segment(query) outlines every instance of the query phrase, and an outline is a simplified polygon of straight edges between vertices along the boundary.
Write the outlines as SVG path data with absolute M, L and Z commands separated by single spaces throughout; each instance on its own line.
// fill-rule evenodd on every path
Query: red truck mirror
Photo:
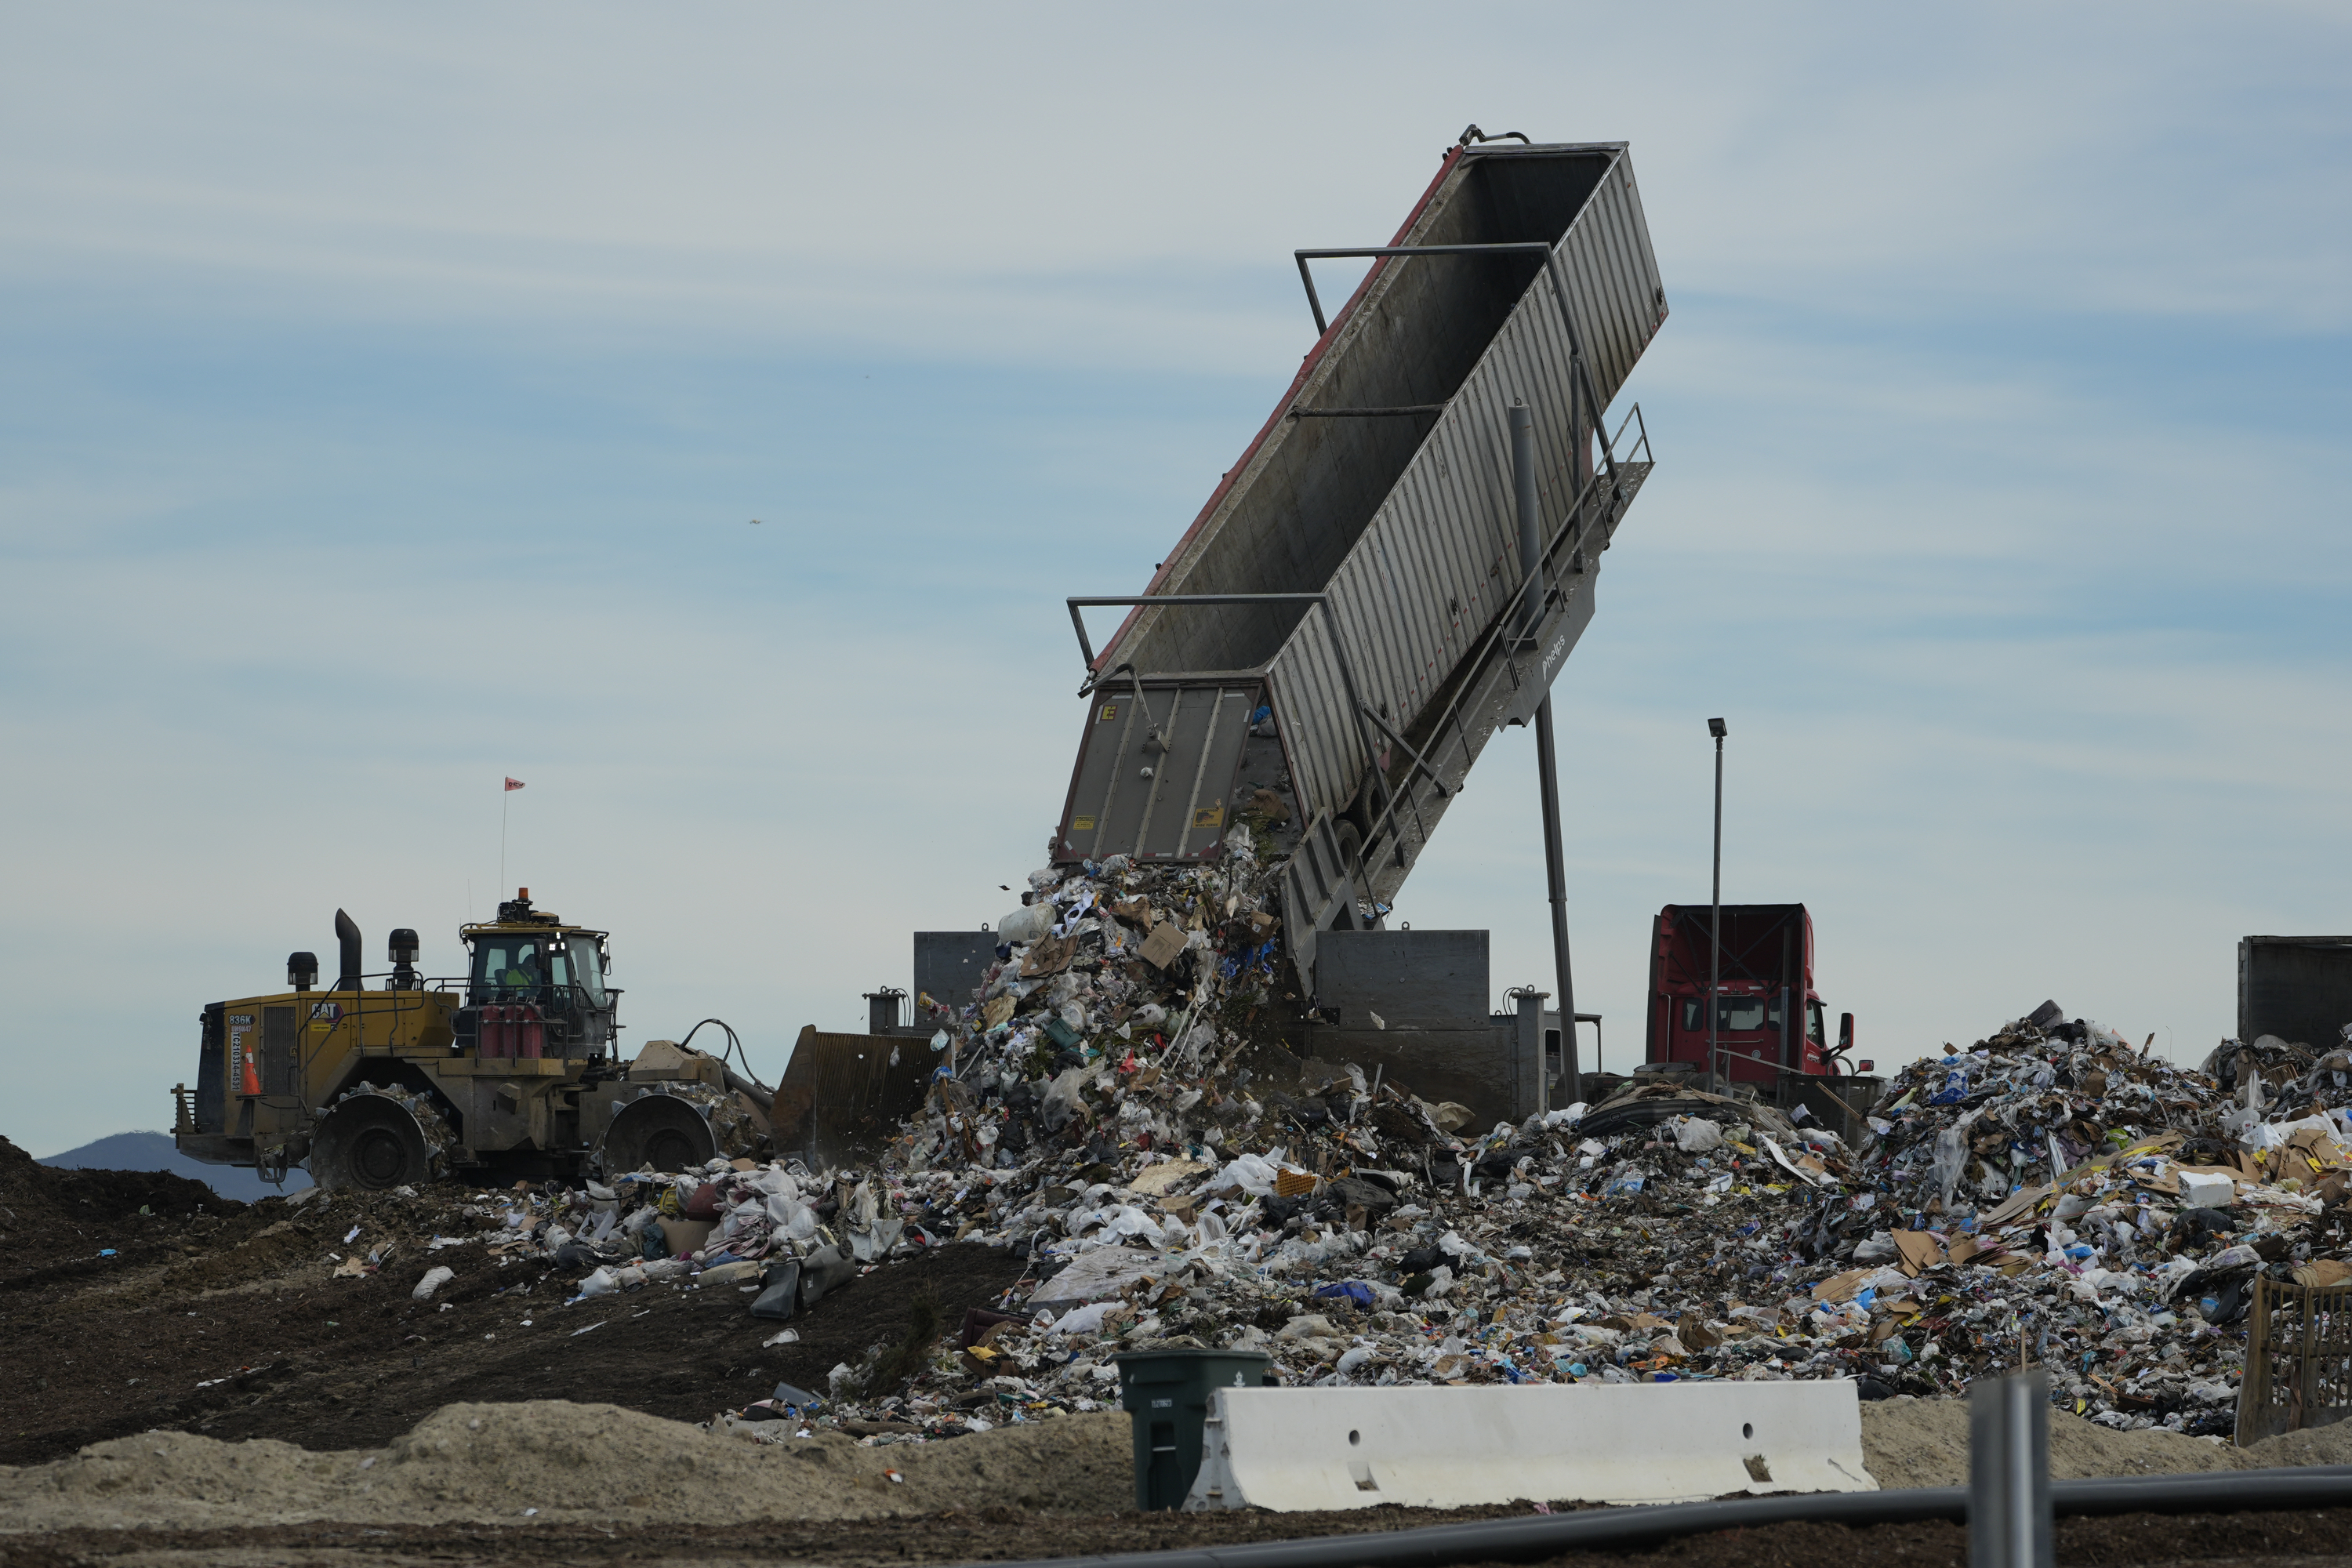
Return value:
M 1841 1014 L 1838 1049 L 1838 1053 L 1850 1052 L 1853 1047 L 1854 1025 L 1854 1016 L 1850 1012 Z

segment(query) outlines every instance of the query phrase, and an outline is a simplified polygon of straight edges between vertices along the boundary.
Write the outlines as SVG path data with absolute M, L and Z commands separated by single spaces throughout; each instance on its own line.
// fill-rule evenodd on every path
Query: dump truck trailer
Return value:
M 1638 407 L 1610 423 L 1609 405 L 1668 312 L 1627 147 L 1622 142 L 1513 146 L 1465 137 L 1386 246 L 1297 253 L 1318 335 L 1284 397 L 1139 596 L 1070 601 L 1085 664 L 1079 748 L 1053 845 L 1057 858 L 1213 859 L 1244 802 L 1265 787 L 1287 808 L 1292 831 L 1280 836 L 1286 941 L 1310 986 L 1318 932 L 1377 927 L 1486 744 L 1499 727 L 1529 722 L 1591 616 L 1601 558 L 1652 468 Z M 1312 279 L 1315 262 L 1360 257 L 1372 266 L 1346 304 L 1327 322 Z M 1129 611 L 1099 652 L 1091 647 L 1083 612 L 1106 605 Z
M 1315 337 L 1293 382 L 1140 594 L 1069 600 L 1081 659 L 1079 743 L 1050 848 L 1055 862 L 1216 860 L 1246 815 L 1261 862 L 1279 867 L 1281 937 L 1306 999 L 1296 1044 L 1444 1081 L 1480 1103 L 1519 1115 L 1576 1091 L 1572 1015 L 1548 690 L 1591 616 L 1601 558 L 1653 466 L 1638 408 L 1612 415 L 1610 405 L 1668 312 L 1626 144 L 1488 142 L 1471 127 L 1385 244 L 1295 253 Z M 1556 995 L 1526 989 L 1500 1014 L 1487 1005 L 1485 932 L 1385 932 L 1383 918 L 1486 743 L 1503 725 L 1538 726 L 1559 977 Z M 877 993 L 866 1036 L 804 1033 L 785 1076 L 783 1121 L 823 1141 L 796 1108 L 838 1098 L 869 1119 L 900 1102 L 936 1066 L 905 1036 L 929 1030 L 898 1019 L 895 990 Z M 996 953 L 984 945 L 926 984 L 924 946 L 950 933 L 918 933 L 916 993 L 961 1005 Z M 1327 317 L 1316 280 L 1317 264 L 1361 258 L 1371 265 L 1338 313 Z M 1322 965 L 1329 935 L 1382 936 Z M 1087 612 L 1126 612 L 1097 651 Z M 1451 978 L 1424 995 L 1386 1000 L 1442 972 Z

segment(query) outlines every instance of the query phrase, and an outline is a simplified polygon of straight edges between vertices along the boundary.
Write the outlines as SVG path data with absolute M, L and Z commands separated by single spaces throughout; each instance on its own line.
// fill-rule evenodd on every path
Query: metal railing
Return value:
M 1431 762 L 1423 764 L 1436 778 L 1433 761 L 1442 760 L 1439 740 L 1452 725 L 1467 754 L 1467 736 L 1461 733 L 1461 707 L 1475 687 L 1475 676 L 1499 651 L 1517 681 L 1520 677 L 1515 652 L 1531 641 L 1519 628 L 1521 601 L 1534 579 L 1549 576 L 1535 619 L 1538 624 L 1566 598 L 1555 574 L 1546 572 L 1549 563 L 1586 525 L 1585 514 L 1605 476 L 1598 470 L 1583 484 L 1562 521 L 1534 561 L 1527 563 L 1508 594 L 1500 596 L 1495 620 L 1472 653 L 1456 666 L 1465 673 L 1439 715 L 1427 728 Z M 1628 464 L 1654 462 L 1639 403 L 1635 403 L 1620 424 L 1617 439 L 1622 442 L 1629 426 L 1637 434 L 1624 458 Z M 1391 828 L 1399 802 L 1392 792 L 1389 804 L 1365 834 L 1359 857 L 1359 869 L 1369 861 L 1375 844 Z M 1410 795 L 1411 773 L 1403 794 Z

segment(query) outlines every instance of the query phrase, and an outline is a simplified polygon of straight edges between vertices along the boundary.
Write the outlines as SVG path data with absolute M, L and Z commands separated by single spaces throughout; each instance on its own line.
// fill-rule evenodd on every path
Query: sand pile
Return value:
M 549 1522 L 706 1523 L 888 1518 L 1004 1504 L 1034 1511 L 1104 1514 L 1131 1505 L 1129 1425 L 1124 1415 L 1059 1417 L 940 1444 L 866 1447 L 835 1431 L 776 1445 L 745 1440 L 608 1405 L 550 1402 L 446 1406 L 383 1449 L 315 1453 L 268 1439 L 229 1443 L 169 1431 L 104 1442 L 49 1465 L 0 1470 L 0 1517 L 10 1530 L 267 1525 L 331 1520 L 362 1522 L 491 1522 L 530 1518 Z
M 2158 1428 L 2122 1431 L 2053 1408 L 2049 1416 L 2052 1478 L 2078 1479 L 2352 1463 L 2352 1423 L 2286 1434 L 2243 1448 Z M 1966 1400 L 1900 1398 L 1862 1405 L 1864 1458 L 1873 1477 L 1885 1489 L 1965 1485 L 1968 1479 L 1969 1409 Z
M 1128 1418 L 1110 1413 L 1034 1421 L 948 1442 L 871 1446 L 830 1430 L 781 1443 L 755 1442 L 608 1405 L 548 1402 L 447 1405 L 383 1449 L 315 1453 L 268 1439 L 233 1443 L 163 1431 L 93 1445 L 68 1460 L 0 1471 L 0 1517 L 10 1530 L 241 1527 L 334 1521 L 364 1523 L 739 1523 L 908 1518 L 1003 1505 L 1035 1513 L 1108 1515 L 1132 1507 Z M 2057 1411 L 2052 1414 L 2053 1475 L 2067 1478 L 2352 1462 L 2352 1425 L 2296 1433 L 2243 1450 L 2157 1429 L 2123 1434 Z M 1865 1458 L 1884 1487 L 1956 1485 L 1966 1481 L 1967 1407 L 1961 1401 L 1895 1399 L 1862 1407 Z

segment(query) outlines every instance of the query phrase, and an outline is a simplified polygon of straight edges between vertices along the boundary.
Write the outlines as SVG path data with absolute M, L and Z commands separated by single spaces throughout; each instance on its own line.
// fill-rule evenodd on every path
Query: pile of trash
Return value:
M 2218 1434 L 2231 1428 L 2249 1284 L 2257 1271 L 2313 1285 L 2352 1278 L 2336 1208 L 2352 1168 L 2352 1137 L 2273 1089 L 2250 1099 L 2052 1007 L 1901 1072 L 1872 1111 L 1861 1146 L 1759 1105 L 1653 1083 L 1609 1101 L 1485 1130 L 1351 1067 L 1286 1088 L 1254 1084 L 1223 1019 L 1259 942 L 1245 877 L 1148 871 L 1176 908 L 1211 909 L 1190 993 L 1139 1002 L 1125 978 L 1034 964 L 1022 951 L 1101 930 L 1139 903 L 1132 869 L 1087 868 L 1074 898 L 1034 898 L 1041 914 L 954 1029 L 960 1067 L 881 1175 L 900 1211 L 932 1230 L 1024 1250 L 1033 1276 L 992 1314 L 973 1314 L 903 1387 L 876 1384 L 869 1366 L 835 1368 L 831 1409 L 916 1436 L 1099 1406 L 1116 1397 L 1116 1352 L 1186 1342 L 1265 1350 L 1284 1382 L 1350 1384 L 1857 1377 L 1865 1395 L 1961 1394 L 1973 1377 L 2030 1363 L 2052 1367 L 2060 1401 L 2108 1426 Z M 1107 1023 L 1156 1004 L 1175 1026 L 1100 1039 Z M 1136 934 L 1113 929 L 1102 945 L 1115 953 Z
M 738 1285 L 755 1316 L 785 1325 L 845 1280 L 956 1240 L 1013 1249 L 1028 1272 L 993 1305 L 835 1366 L 823 1389 L 791 1388 L 714 1420 L 762 1441 L 842 1425 L 871 1442 L 917 1441 L 1113 1405 L 1118 1352 L 1191 1344 L 1263 1350 L 1288 1384 L 1856 1378 L 1864 1395 L 1961 1394 L 1974 1376 L 2039 1363 L 2064 1405 L 2112 1427 L 2229 1432 L 2254 1275 L 2315 1285 L 2352 1279 L 2340 1205 L 2352 1173 L 2347 1058 L 2263 1040 L 2189 1070 L 2049 1004 L 1974 1045 L 1906 1066 L 1849 1134 L 1750 1100 L 1638 1078 L 1605 1102 L 1479 1128 L 1468 1110 L 1357 1066 L 1301 1060 L 1277 1037 L 1304 1009 L 1289 982 L 1274 882 L 1239 826 L 1214 865 L 1137 865 L 1123 858 L 1033 873 L 1022 907 L 998 924 L 998 959 L 968 998 L 919 997 L 939 1064 L 923 1109 L 865 1169 L 719 1160 L 686 1175 L 637 1172 L 497 1213 L 492 1242 L 562 1268 L 583 1298 L 656 1285 Z

